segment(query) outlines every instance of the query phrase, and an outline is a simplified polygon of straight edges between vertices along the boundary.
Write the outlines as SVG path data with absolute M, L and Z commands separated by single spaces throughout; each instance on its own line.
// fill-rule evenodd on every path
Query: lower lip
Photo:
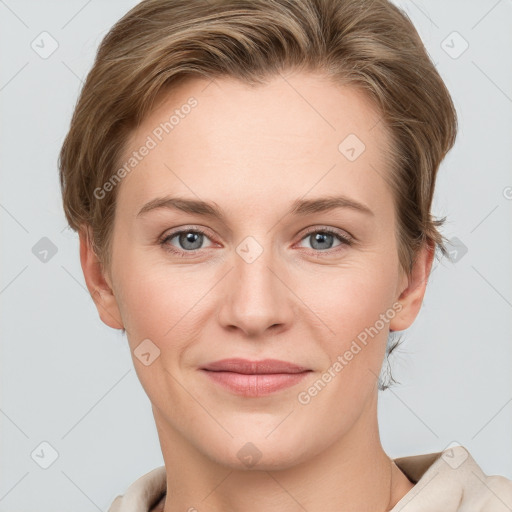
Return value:
M 243 374 L 232 372 L 202 370 L 208 377 L 233 392 L 240 395 L 248 397 L 256 397 L 268 395 L 285 388 L 293 386 L 303 380 L 310 372 L 273 374 Z

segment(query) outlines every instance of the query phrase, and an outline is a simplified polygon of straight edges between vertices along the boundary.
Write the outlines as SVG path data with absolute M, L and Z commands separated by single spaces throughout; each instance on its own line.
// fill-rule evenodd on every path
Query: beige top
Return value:
M 390 512 L 512 512 L 512 481 L 502 476 L 486 476 L 464 446 L 455 446 L 442 452 L 411 456 L 394 459 L 395 463 L 400 469 L 415 485 L 393 508 Z M 165 466 L 161 466 L 144 475 L 131 484 L 123 495 L 117 496 L 107 512 L 155 512 L 163 510 L 162 505 L 166 490 L 166 477 Z

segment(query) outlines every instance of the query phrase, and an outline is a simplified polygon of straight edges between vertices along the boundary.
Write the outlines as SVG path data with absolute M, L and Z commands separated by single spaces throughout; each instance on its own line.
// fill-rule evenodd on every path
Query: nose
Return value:
M 271 249 L 266 249 L 253 261 L 234 253 L 233 259 L 233 268 L 225 278 L 222 291 L 224 297 L 219 313 L 219 320 L 225 329 L 233 330 L 238 329 L 248 337 L 257 337 L 267 335 L 269 331 L 280 332 L 290 327 L 296 308 L 294 296 L 287 283 L 290 279 L 285 267 L 272 253 Z

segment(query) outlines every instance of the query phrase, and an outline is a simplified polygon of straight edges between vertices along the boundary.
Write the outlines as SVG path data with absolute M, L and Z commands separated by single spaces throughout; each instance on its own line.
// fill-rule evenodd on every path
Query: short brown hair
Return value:
M 435 220 L 430 213 L 438 167 L 454 143 L 457 129 L 456 113 L 448 91 L 430 59 L 415 28 L 405 13 L 386 0 L 143 0 L 113 26 L 101 43 L 93 66 L 82 88 L 59 158 L 60 177 L 65 215 L 72 229 L 92 228 L 92 245 L 103 264 L 110 269 L 112 231 L 118 187 L 114 187 L 104 198 L 98 199 L 94 192 L 111 178 L 117 169 L 128 135 L 149 112 L 158 95 L 188 77 L 214 78 L 228 76 L 252 84 L 261 83 L 284 70 L 307 70 L 327 75 L 337 83 L 358 87 L 375 104 L 393 143 L 391 172 L 385 174 L 395 197 L 399 262 L 403 269 L 410 272 L 417 250 L 426 242 L 434 243 L 445 255 L 444 238 L 437 229 L 445 220 Z

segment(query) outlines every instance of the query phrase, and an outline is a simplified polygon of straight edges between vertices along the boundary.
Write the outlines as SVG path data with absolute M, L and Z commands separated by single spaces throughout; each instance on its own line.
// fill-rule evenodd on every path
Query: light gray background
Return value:
M 2 186 L 0 190 L 0 215 L 2 234 L 0 297 L 2 309 L 0 511 L 106 510 L 116 495 L 142 474 L 163 463 L 149 402 L 136 377 L 126 339 L 102 323 L 85 286 L 79 261 L 78 236 L 67 228 L 62 209 L 56 161 L 81 84 L 91 66 L 98 45 L 112 24 L 138 2 L 131 0 L 48 1 L 0 0 L 0 34 L 3 57 L 0 72 Z M 453 96 L 461 122 L 457 144 L 440 168 L 434 214 L 449 217 L 443 233 L 449 238 L 457 237 L 468 249 L 456 263 L 445 261 L 434 269 L 421 313 L 393 361 L 394 375 L 402 383 L 381 394 L 379 412 L 383 444 L 391 457 L 443 450 L 451 441 L 465 445 L 486 473 L 512 477 L 512 350 L 511 335 L 512 105 L 512 4 L 511 0 L 404 1 L 400 3 L 412 19 Z M 45 470 L 30 455 L 46 440 L 58 453 L 58 459 Z M 32 41 L 40 42 L 46 30 L 60 46 L 46 59 L 31 48 Z M 32 251 L 43 236 L 49 238 L 58 251 L 43 263 Z M 470 45 L 460 56 L 465 40 Z

